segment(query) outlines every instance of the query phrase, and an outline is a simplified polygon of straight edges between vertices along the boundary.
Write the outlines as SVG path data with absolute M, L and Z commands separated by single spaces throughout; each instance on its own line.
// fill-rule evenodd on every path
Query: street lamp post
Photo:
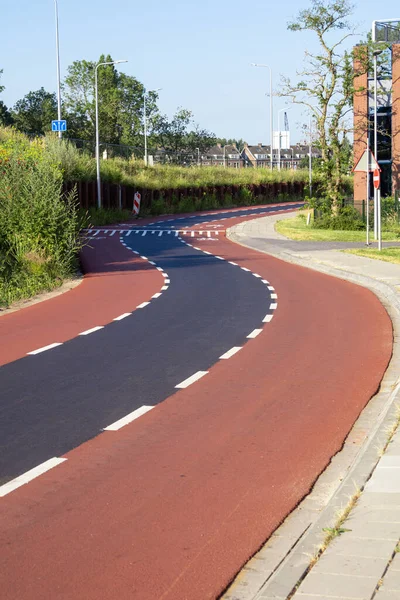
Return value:
M 223 148 L 223 167 L 226 168 L 226 144 Z
M 145 88 L 144 90 L 144 98 L 143 102 L 144 106 L 144 141 L 145 153 L 144 158 L 145 166 L 149 165 L 148 164 L 147 142 L 147 123 L 146 102 L 146 97 L 148 93 Z M 152 90 L 153 92 L 157 92 L 161 90 L 163 88 L 157 88 L 156 90 Z
M 251 63 L 251 66 L 257 67 L 268 68 L 270 75 L 270 167 L 272 172 L 273 166 L 273 101 L 272 78 L 272 70 L 270 66 L 265 64 L 261 64 Z
M 312 115 L 310 112 L 309 121 L 309 185 L 310 199 L 312 196 Z
M 101 209 L 101 188 L 100 165 L 99 137 L 99 125 L 98 102 L 98 78 L 97 73 L 100 66 L 112 65 L 121 63 L 128 62 L 127 60 L 118 60 L 116 61 L 98 63 L 95 68 L 95 118 L 96 140 L 96 159 L 97 181 L 97 207 Z
M 373 54 L 374 82 L 374 155 L 377 162 L 378 162 L 378 153 L 377 134 L 378 130 L 377 121 L 378 110 L 377 101 L 377 57 L 382 51 L 374 51 Z M 379 233 L 378 215 L 379 211 L 378 206 L 378 197 L 377 190 L 374 186 L 374 237 L 376 241 Z M 369 115 L 366 116 L 369 118 Z
M 59 39 L 58 16 L 58 5 L 57 0 L 54 0 L 55 10 L 56 37 L 56 53 L 57 75 L 57 93 L 58 115 L 58 120 L 61 121 L 61 102 L 60 79 L 60 66 L 59 43 Z M 58 133 L 58 137 L 62 139 L 62 134 L 61 129 Z
M 197 152 L 197 165 L 199 168 L 200 164 L 200 149 L 198 148 L 196 148 Z

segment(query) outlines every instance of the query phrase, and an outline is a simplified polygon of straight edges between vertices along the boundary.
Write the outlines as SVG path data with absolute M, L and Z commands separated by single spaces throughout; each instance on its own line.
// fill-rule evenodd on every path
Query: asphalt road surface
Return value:
M 99 264 L 98 277 L 111 268 L 123 271 L 133 255 L 138 264 L 157 272 L 160 290 L 118 321 L 105 322 L 103 327 L 65 341 L 60 346 L 3 365 L 0 369 L 0 460 L 3 482 L 53 457 L 63 457 L 64 462 L 0 499 L 1 589 L 4 600 L 74 599 L 203 600 L 217 598 L 239 570 L 308 491 L 341 445 L 355 420 L 378 386 L 391 355 L 392 330 L 388 315 L 373 294 L 362 288 L 283 262 L 229 242 L 221 235 L 129 234 L 126 226 L 93 233 L 92 256 L 107 257 L 100 249 L 123 245 L 115 265 Z M 204 216 L 203 228 L 229 224 L 265 211 L 259 208 Z M 199 215 L 183 219 L 143 221 L 143 230 L 183 229 L 183 222 L 198 230 Z M 143 407 L 147 412 L 118 429 L 104 429 Z M 123 290 L 136 299 L 135 277 L 142 277 L 140 269 Z M 92 297 L 92 312 L 96 312 L 96 296 Z

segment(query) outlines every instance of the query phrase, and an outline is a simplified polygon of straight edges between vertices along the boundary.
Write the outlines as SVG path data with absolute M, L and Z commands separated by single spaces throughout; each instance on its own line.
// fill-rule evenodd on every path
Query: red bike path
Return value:
M 54 343 L 66 341 L 93 327 L 105 325 L 123 313 L 131 312 L 141 303 L 147 300 L 163 286 L 163 277 L 156 269 L 124 247 L 117 236 L 105 240 L 94 240 L 83 249 L 81 256 L 82 267 L 85 273 L 82 283 L 73 289 L 53 298 L 0 317 L 0 365 L 22 358 L 27 353 Z
M 278 294 L 278 309 L 261 334 L 228 361 L 219 361 L 202 380 L 176 394 L 118 432 L 104 432 L 66 455 L 66 462 L 3 498 L 0 521 L 2 599 L 6 600 L 73 599 L 204 600 L 217 598 L 239 570 L 304 496 L 342 444 L 358 415 L 377 389 L 392 353 L 392 326 L 386 312 L 371 291 L 264 255 L 222 239 L 211 247 L 199 241 L 196 245 L 246 267 L 272 282 Z

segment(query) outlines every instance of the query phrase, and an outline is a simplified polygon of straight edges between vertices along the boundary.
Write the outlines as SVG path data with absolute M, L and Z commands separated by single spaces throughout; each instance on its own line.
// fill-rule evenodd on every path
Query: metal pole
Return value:
M 271 152 L 270 154 L 270 158 L 271 172 L 273 169 L 273 98 L 272 77 L 272 71 L 271 67 L 269 67 L 270 73 L 270 143 L 271 147 L 270 148 Z
M 56 52 L 57 74 L 57 91 L 58 113 L 58 120 L 61 121 L 61 102 L 60 79 L 60 63 L 59 44 L 59 40 L 58 17 L 58 7 L 57 0 L 54 0 L 55 6 L 55 10 L 56 32 Z M 61 139 L 62 137 L 62 133 L 63 132 L 59 131 L 57 136 Z
M 280 172 L 281 168 L 281 141 L 280 122 L 280 114 L 282 110 L 282 109 L 278 111 L 278 169 Z
M 369 145 L 369 111 L 367 114 L 367 161 L 366 184 L 366 245 L 369 246 L 369 171 L 370 167 L 369 154 L 370 150 Z M 367 111 L 369 110 L 367 106 Z
M 144 140 L 145 150 L 145 154 L 144 159 L 145 165 L 146 167 L 148 163 L 147 148 L 147 127 L 146 108 L 146 90 L 144 90 Z
M 98 81 L 97 74 L 100 64 L 96 65 L 95 72 L 95 117 L 96 139 L 96 160 L 97 182 L 97 207 L 101 209 L 101 188 L 100 165 L 99 142 L 99 125 L 98 102 Z
M 312 196 L 312 116 L 310 113 L 309 120 L 309 171 L 309 185 L 310 199 Z
M 381 251 L 382 249 L 382 242 L 381 221 L 381 193 L 380 186 L 377 191 L 377 196 L 378 216 L 378 250 Z
M 374 153 L 376 161 L 378 162 L 378 155 L 377 132 L 378 128 L 377 123 L 377 109 L 378 111 L 377 102 L 377 55 L 378 54 L 374 53 Z M 377 221 L 378 217 L 377 196 L 377 191 L 374 186 L 374 239 L 377 240 L 378 230 L 378 225 Z
M 225 169 L 226 167 L 226 157 L 225 152 L 226 146 L 224 146 L 223 149 L 223 165 Z

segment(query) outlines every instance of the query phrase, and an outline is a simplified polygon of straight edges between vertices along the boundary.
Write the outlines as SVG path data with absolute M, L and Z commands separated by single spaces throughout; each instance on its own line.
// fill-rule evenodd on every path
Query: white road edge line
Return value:
M 227 352 L 218 358 L 222 359 L 228 359 L 234 355 L 242 349 L 242 347 L 234 347 L 227 351 Z
M 29 355 L 35 355 L 40 353 L 54 348 L 58 346 L 62 345 L 62 343 L 54 343 L 43 347 L 42 347 L 38 349 L 27 353 Z
M 278 297 L 276 293 L 274 293 L 270 295 L 271 299 L 277 299 Z
M 115 321 L 119 321 L 131 315 L 133 313 L 125 313 L 121 315 L 120 316 L 113 319 Z
M 24 485 L 58 465 L 67 460 L 66 458 L 58 458 L 54 457 L 37 466 L 23 474 L 1 486 L 0 487 L 0 497 L 3 497 L 11 492 Z
M 270 303 L 270 308 L 271 310 L 275 310 L 277 307 L 277 303 L 272 303 L 271 305 Z
M 95 327 L 80 333 L 78 335 L 82 336 L 86 335 L 85 336 L 102 329 L 105 327 L 103 326 L 97 326 Z
M 257 337 L 262 331 L 262 329 L 255 329 L 246 337 L 249 339 L 253 339 Z
M 146 406 L 144 405 L 131 413 L 120 419 L 114 423 L 104 428 L 104 431 L 117 431 L 126 425 L 130 423 L 147 412 L 151 410 L 155 406 Z
M 144 302 L 142 303 L 135 308 L 143 308 L 149 304 L 149 302 Z
M 273 317 L 273 315 L 266 315 L 263 320 L 263 323 L 267 323 L 271 321 Z
M 198 371 L 193 375 L 188 378 L 179 384 L 175 386 L 175 388 L 182 389 L 186 388 L 192 384 L 193 383 L 197 381 L 205 375 L 208 374 L 208 371 Z
M 154 299 L 159 297 L 163 294 L 159 293 L 157 293 L 153 295 L 152 298 L 154 298 Z

